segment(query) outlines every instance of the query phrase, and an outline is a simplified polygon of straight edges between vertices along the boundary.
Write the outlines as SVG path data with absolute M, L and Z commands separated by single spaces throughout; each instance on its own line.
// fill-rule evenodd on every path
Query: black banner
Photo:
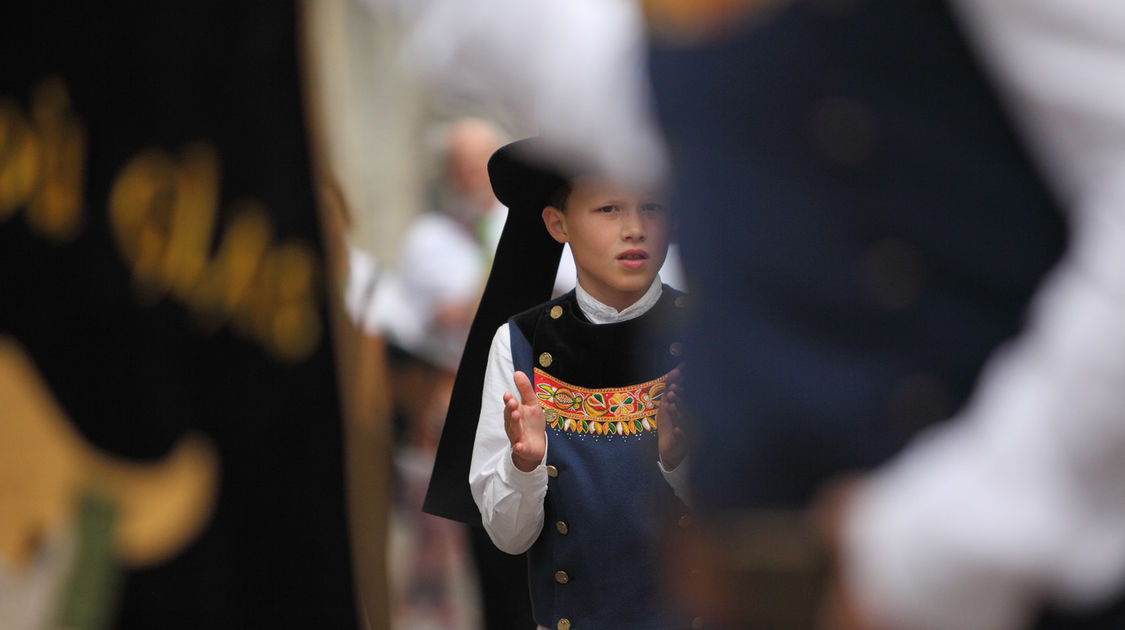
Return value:
M 191 435 L 215 458 L 198 477 L 218 476 L 206 506 L 185 517 L 199 519 L 198 533 L 170 546 L 158 562 L 133 561 L 128 553 L 118 556 L 118 590 L 108 601 L 111 628 L 350 628 L 355 622 L 343 488 L 341 425 L 325 301 L 325 280 L 298 75 L 295 6 L 285 2 L 213 2 L 177 3 L 16 3 L 0 13 L 0 341 L 23 350 L 69 425 L 92 452 L 116 461 L 159 467 Z M 129 503 L 129 483 L 95 483 L 93 473 L 71 480 L 76 504 L 92 493 L 109 502 Z M 56 522 L 29 526 L 29 550 L 50 546 Z M 86 508 L 65 511 L 72 520 Z

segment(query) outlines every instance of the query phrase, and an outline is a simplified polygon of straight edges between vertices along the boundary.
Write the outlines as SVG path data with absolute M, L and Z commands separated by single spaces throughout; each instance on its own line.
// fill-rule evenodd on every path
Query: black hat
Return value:
M 488 171 L 495 195 L 509 210 L 490 273 L 461 358 L 423 509 L 427 513 L 479 525 L 480 514 L 470 493 L 468 477 L 476 429 L 479 419 L 485 369 L 492 339 L 498 327 L 510 317 L 550 299 L 563 245 L 554 240 L 545 229 L 541 215 L 543 208 L 579 169 L 552 158 L 545 142 L 537 136 L 509 144 L 497 150 L 489 160 Z
M 550 204 L 554 195 L 568 184 L 569 179 L 578 173 L 578 168 L 564 167 L 559 157 L 552 154 L 548 143 L 539 136 L 516 141 L 502 147 L 493 154 L 488 163 L 488 172 L 493 190 L 498 200 L 510 209 L 517 209 L 522 212 L 531 211 L 538 218 L 543 207 Z

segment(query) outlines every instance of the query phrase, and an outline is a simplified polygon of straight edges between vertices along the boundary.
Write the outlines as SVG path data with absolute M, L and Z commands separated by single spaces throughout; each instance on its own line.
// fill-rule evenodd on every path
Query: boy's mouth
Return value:
M 620 260 L 644 260 L 648 258 L 648 254 L 644 250 L 632 249 L 621 253 L 616 257 Z
M 644 250 L 636 249 L 631 249 L 617 255 L 617 259 L 622 262 L 625 267 L 631 269 L 638 269 L 643 266 L 649 256 Z

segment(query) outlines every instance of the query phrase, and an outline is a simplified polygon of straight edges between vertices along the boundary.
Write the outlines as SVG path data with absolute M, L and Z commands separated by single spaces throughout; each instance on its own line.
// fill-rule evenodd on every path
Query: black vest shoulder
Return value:
M 683 344 L 679 341 L 688 298 L 686 294 L 665 285 L 661 297 L 651 310 L 638 318 L 614 324 L 593 324 L 582 314 L 573 291 L 546 303 L 513 316 L 510 321 L 531 345 L 533 366 L 547 367 L 552 375 L 573 384 L 589 387 L 609 387 L 635 384 L 668 374 L 682 359 Z M 544 352 L 550 355 L 549 366 L 541 366 L 539 362 Z M 513 350 L 517 370 L 521 368 L 515 343 Z

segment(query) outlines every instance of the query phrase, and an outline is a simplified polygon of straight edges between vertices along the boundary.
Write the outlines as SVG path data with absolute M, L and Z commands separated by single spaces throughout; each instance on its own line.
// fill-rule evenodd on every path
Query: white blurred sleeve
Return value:
M 532 472 L 524 472 L 516 468 L 512 460 L 510 442 L 504 429 L 503 393 L 516 390 L 513 381 L 514 369 L 511 351 L 508 324 L 504 324 L 498 330 L 492 341 L 485 376 L 480 418 L 477 429 L 470 468 L 469 482 L 472 495 L 482 515 L 482 523 L 494 544 L 505 553 L 516 554 L 526 551 L 538 537 L 544 521 L 544 500 L 547 491 L 548 479 L 546 468 L 542 462 Z
M 624 179 L 655 183 L 665 167 L 666 155 L 653 118 L 647 80 L 645 26 L 639 5 L 630 0 L 365 0 L 366 5 L 397 20 L 407 32 L 402 61 L 406 69 L 440 92 L 469 95 L 512 123 L 520 135 L 542 135 L 553 139 L 561 154 L 591 163 Z
M 1125 27 L 1125 5 L 1118 0 L 960 0 L 954 3 L 1061 201 L 1072 229 L 1068 250 L 1037 294 L 1025 332 L 991 360 L 971 401 L 960 417 L 923 435 L 863 490 L 847 516 L 845 531 L 846 575 L 863 607 L 888 626 L 924 630 L 1008 630 L 1025 626 L 1041 603 L 1052 602 L 1074 608 L 1099 602 L 1125 589 Z
M 351 320 L 361 325 L 370 333 L 375 331 L 368 327 L 367 321 L 378 287 L 382 270 L 376 259 L 369 253 L 349 243 L 347 245 L 348 265 L 348 274 L 346 278 L 344 297 L 344 307 Z
M 658 462 L 658 467 L 665 481 L 672 489 L 676 497 L 680 499 L 687 507 L 693 507 L 693 501 L 690 492 L 690 480 L 688 472 L 691 468 L 690 455 L 685 457 L 675 469 L 669 470 L 664 467 L 663 462 Z

